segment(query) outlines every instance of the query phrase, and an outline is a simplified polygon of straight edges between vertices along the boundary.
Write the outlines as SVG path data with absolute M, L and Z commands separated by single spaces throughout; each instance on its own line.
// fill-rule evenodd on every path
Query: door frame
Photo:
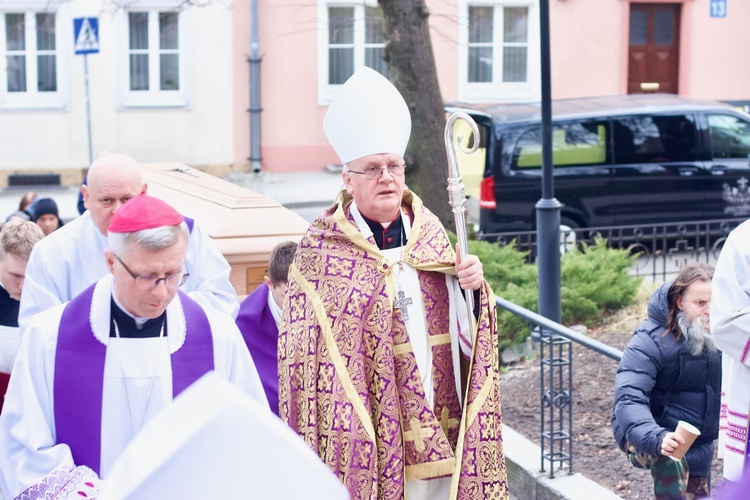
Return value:
M 619 94 L 627 95 L 628 89 L 629 36 L 630 30 L 630 11 L 632 3 L 655 4 L 681 4 L 679 26 L 679 34 L 678 95 L 690 95 L 690 61 L 693 8 L 694 1 L 690 0 L 623 0 L 621 4 L 621 45 Z

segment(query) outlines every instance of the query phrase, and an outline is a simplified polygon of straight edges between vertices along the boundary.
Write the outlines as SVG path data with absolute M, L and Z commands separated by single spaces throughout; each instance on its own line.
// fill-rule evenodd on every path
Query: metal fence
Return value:
M 541 471 L 545 473 L 545 464 L 549 463 L 549 477 L 554 479 L 555 463 L 561 468 L 567 463 L 568 474 L 573 474 L 572 407 L 572 375 L 573 367 L 572 342 L 576 342 L 616 361 L 620 360 L 622 351 L 579 333 L 520 306 L 501 298 L 497 297 L 496 302 L 498 307 L 506 310 L 530 323 L 535 339 L 540 342 L 540 351 L 541 443 Z
M 597 238 L 603 238 L 611 248 L 629 248 L 632 253 L 638 255 L 631 269 L 631 273 L 655 281 L 665 281 L 668 277 L 676 275 L 686 264 L 694 262 L 704 262 L 708 264 L 714 264 L 729 232 L 747 219 L 742 218 L 720 220 L 675 222 L 667 224 L 657 224 L 579 228 L 572 228 L 561 227 L 560 249 L 562 254 L 576 246 L 580 248 L 584 244 L 593 244 Z M 480 233 L 478 237 L 483 240 L 494 241 L 501 245 L 514 244 L 517 249 L 529 252 L 530 258 L 536 256 L 536 230 L 523 232 L 491 233 Z

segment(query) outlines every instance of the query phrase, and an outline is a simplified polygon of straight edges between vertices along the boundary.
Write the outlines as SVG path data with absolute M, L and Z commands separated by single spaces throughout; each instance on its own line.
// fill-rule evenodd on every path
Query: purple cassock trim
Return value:
M 95 338 L 89 319 L 95 283 L 68 303 L 63 312 L 58 333 L 53 389 L 56 442 L 69 445 L 76 465 L 85 465 L 100 474 L 102 400 L 104 367 L 107 347 Z M 179 291 L 187 326 L 185 342 L 171 357 L 173 388 L 173 398 L 203 375 L 214 368 L 212 336 L 208 320 L 202 308 L 185 294 Z

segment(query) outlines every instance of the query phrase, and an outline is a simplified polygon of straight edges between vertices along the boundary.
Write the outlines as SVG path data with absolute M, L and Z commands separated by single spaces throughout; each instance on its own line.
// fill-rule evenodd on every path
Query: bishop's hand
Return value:
M 481 286 L 484 280 L 483 273 L 483 266 L 477 256 L 469 254 L 464 258 L 462 258 L 458 244 L 456 244 L 456 270 L 459 283 L 462 289 L 471 290 L 478 290 Z

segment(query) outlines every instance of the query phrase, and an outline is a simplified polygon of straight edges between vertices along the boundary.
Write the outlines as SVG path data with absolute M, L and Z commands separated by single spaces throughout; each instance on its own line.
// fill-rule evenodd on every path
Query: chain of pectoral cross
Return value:
M 394 303 L 394 307 L 401 310 L 402 315 L 405 322 L 408 322 L 409 320 L 408 306 L 412 304 L 413 302 L 411 298 L 405 295 L 405 293 L 401 287 L 401 284 L 398 278 L 402 274 L 403 270 L 403 261 L 399 261 L 397 264 L 399 271 L 396 276 L 396 280 L 398 288 L 396 301 L 395 299 Z
M 400 234 L 401 258 L 396 264 L 398 268 L 398 271 L 395 277 L 398 288 L 396 300 L 394 302 L 394 307 L 401 310 L 402 315 L 405 322 L 409 322 L 408 306 L 412 304 L 413 302 L 411 298 L 405 295 L 398 277 L 402 275 L 404 268 L 404 262 L 403 258 L 404 252 L 404 231 L 402 226 Z

